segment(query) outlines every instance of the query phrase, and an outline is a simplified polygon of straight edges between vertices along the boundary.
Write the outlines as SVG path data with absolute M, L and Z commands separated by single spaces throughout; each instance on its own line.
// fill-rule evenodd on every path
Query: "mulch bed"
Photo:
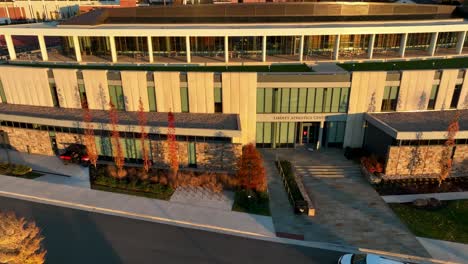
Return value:
M 447 179 L 439 185 L 438 179 L 410 179 L 388 180 L 383 180 L 381 183 L 373 185 L 377 192 L 381 195 L 393 195 L 416 194 L 432 193 L 453 192 L 461 192 L 468 191 L 468 177 L 455 177 L 453 178 L 449 178 Z

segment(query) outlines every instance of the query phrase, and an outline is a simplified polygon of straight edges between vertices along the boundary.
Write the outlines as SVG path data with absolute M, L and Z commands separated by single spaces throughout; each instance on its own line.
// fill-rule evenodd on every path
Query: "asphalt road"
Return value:
M 135 263 L 240 263 L 284 263 L 293 264 L 297 263 L 320 264 L 336 263 L 342 253 L 333 251 L 269 242 L 198 230 L 101 214 L 8 198 L 0 197 L 0 211 L 14 211 L 17 215 L 35 220 L 45 237 L 44 244 L 47 251 L 46 263 L 54 264 Z

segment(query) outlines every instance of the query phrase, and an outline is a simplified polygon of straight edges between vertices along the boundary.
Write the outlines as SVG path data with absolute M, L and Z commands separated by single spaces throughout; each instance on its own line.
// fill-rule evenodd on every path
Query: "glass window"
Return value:
M 196 166 L 196 149 L 195 142 L 189 142 L 188 145 L 188 162 L 189 166 Z
M 324 105 L 323 112 L 330 112 L 331 106 L 332 96 L 332 92 L 333 88 L 325 88 L 324 91 L 324 95 L 325 101 Z
M 112 155 L 112 148 L 111 141 L 110 137 L 105 137 L 95 136 L 96 148 L 98 152 L 98 155 L 111 157 Z
M 337 113 L 335 112 L 339 112 L 340 101 L 341 97 L 341 88 L 334 88 L 332 89 L 333 93 L 332 98 L 331 108 L 330 112 Z
M 80 99 L 82 108 L 87 109 L 88 107 L 87 95 L 86 94 L 85 85 L 83 84 L 78 84 Z
M 257 113 L 264 113 L 265 111 L 265 89 L 263 88 L 257 88 Z
M 115 108 L 120 111 L 125 111 L 125 99 L 122 86 L 118 85 L 109 85 L 109 93 L 110 99 Z
M 2 103 L 7 103 L 7 101 L 3 86 L 2 82 L 1 81 L 0 79 L 0 97 L 2 101 Z
M 288 123 L 286 122 L 282 122 L 277 124 L 281 125 L 280 126 L 280 139 L 279 143 L 287 143 L 288 141 Z
M 264 123 L 263 136 L 263 142 L 271 145 L 272 141 L 272 123 L 268 122 L 266 123 Z
M 460 97 L 462 86 L 461 84 L 457 85 L 456 85 L 454 90 L 450 106 L 450 108 L 455 109 L 457 108 Z
M 148 93 L 149 111 L 151 112 L 155 112 L 157 111 L 156 98 L 155 87 L 151 86 L 148 86 L 147 89 Z
M 308 89 L 306 88 L 301 88 L 299 89 L 298 100 L 298 111 L 299 113 L 303 113 L 306 112 L 307 94 Z
M 339 111 L 340 112 L 344 113 L 348 111 L 349 93 L 350 88 L 341 88 L 341 95 Z
M 282 88 L 281 91 L 281 113 L 288 113 L 289 111 L 290 93 L 290 89 L 288 88 Z
M 180 88 L 181 104 L 181 112 L 189 112 L 189 108 L 188 91 L 188 87 L 182 87 Z
M 306 112 L 311 113 L 313 113 L 315 109 L 315 98 L 316 90 L 318 89 L 312 88 L 308 88 L 307 97 L 306 108 Z
M 256 143 L 258 143 L 256 144 L 263 143 L 263 131 L 264 123 L 260 122 L 257 122 L 256 125 Z
M 50 87 L 51 95 L 54 108 L 55 107 L 60 107 L 58 98 L 58 94 L 56 86 L 54 83 L 50 83 Z
M 289 124 L 288 135 L 288 141 L 286 141 L 290 144 L 294 144 L 295 140 L 295 124 L 294 122 L 290 122 Z
M 265 94 L 264 111 L 266 113 L 272 113 L 273 111 L 273 102 L 274 98 L 273 95 L 274 89 L 265 89 Z
M 313 111 L 319 113 L 323 112 L 324 94 L 324 88 L 316 88 L 315 105 L 315 111 Z
M 435 107 L 436 99 L 438 94 L 439 86 L 440 85 L 433 85 L 432 88 L 429 100 L 427 109 L 429 110 L 433 110 Z
M 215 87 L 214 90 L 214 109 L 215 113 L 221 113 L 223 112 L 222 97 L 222 88 L 220 87 Z
M 398 86 L 386 86 L 384 91 L 384 95 L 383 97 L 381 111 L 396 111 L 397 104 L 397 100 L 399 88 Z
M 298 111 L 298 88 L 291 88 L 290 91 L 290 98 L 289 113 L 297 113 Z

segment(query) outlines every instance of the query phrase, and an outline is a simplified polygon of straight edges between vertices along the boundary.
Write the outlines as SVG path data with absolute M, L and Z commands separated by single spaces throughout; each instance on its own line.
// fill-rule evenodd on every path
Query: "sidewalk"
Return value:
M 0 195 L 14 198 L 90 211 L 96 211 L 104 213 L 170 224 L 202 229 L 217 230 L 232 233 L 261 237 L 275 237 L 273 224 L 270 217 L 220 210 L 201 206 L 197 207 L 192 205 L 147 198 L 94 190 L 77 187 L 0 175 Z
M 468 263 L 468 245 L 466 244 L 457 243 L 446 241 L 431 239 L 427 238 L 417 237 L 420 242 L 426 249 L 430 253 L 433 258 L 454 262 L 464 263 Z
M 451 192 L 449 193 L 435 193 L 423 194 L 401 195 L 395 195 L 381 196 L 384 201 L 388 203 L 405 203 L 412 202 L 417 199 L 422 199 L 435 198 L 439 200 L 457 200 L 468 199 L 468 192 Z

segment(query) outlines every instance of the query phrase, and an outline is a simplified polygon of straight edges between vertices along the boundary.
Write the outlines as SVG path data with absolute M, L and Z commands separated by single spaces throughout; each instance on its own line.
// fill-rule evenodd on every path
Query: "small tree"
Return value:
M 439 185 L 446 179 L 450 176 L 451 171 L 452 167 L 452 152 L 455 145 L 455 137 L 459 130 L 459 120 L 460 114 L 457 110 L 453 119 L 449 125 L 447 131 L 447 139 L 444 145 L 444 149 L 441 155 L 441 171 L 439 175 Z
M 85 129 L 84 131 L 85 135 L 84 137 L 84 141 L 87 151 L 88 156 L 91 164 L 95 166 L 96 168 L 98 156 L 95 139 L 94 132 L 94 128 L 92 122 L 92 116 L 90 111 L 86 105 L 86 108 L 83 102 L 83 107 L 84 113 L 83 117 L 85 125 Z
M 147 124 L 147 118 L 146 113 L 144 110 L 143 102 L 141 96 L 139 99 L 138 120 L 140 128 L 140 132 L 141 136 L 140 136 L 142 152 L 143 166 L 145 172 L 147 173 L 149 170 L 151 166 L 151 162 L 149 158 L 149 154 L 147 146 L 146 148 L 147 134 L 145 128 Z
M 124 164 L 124 159 L 123 152 L 120 140 L 120 136 L 119 132 L 117 128 L 118 124 L 118 116 L 117 111 L 115 107 L 112 102 L 109 103 L 110 109 L 109 113 L 110 115 L 111 128 L 112 144 L 112 148 L 114 159 L 115 164 L 117 168 L 117 177 L 122 179 L 125 175 L 123 168 Z
M 255 146 L 251 143 L 252 144 L 245 145 L 242 150 L 242 155 L 238 162 L 238 171 L 237 175 L 239 182 L 240 186 L 250 190 L 254 190 L 258 192 L 262 192 L 266 191 L 266 181 L 265 170 L 263 166 L 263 162 L 261 157 Z
M 41 244 L 44 238 L 40 233 L 40 229 L 36 226 L 34 222 L 29 222 L 22 218 L 17 218 L 14 213 L 4 213 L 0 212 L 0 263 L 19 264 L 23 264 L 27 263 L 32 264 L 41 264 L 45 262 L 46 249 L 45 251 Z
M 173 181 L 176 178 L 179 166 L 177 151 L 177 145 L 175 131 L 175 118 L 174 114 L 170 111 L 169 110 L 168 117 L 168 126 L 167 137 L 168 149 L 168 153 L 170 164 L 170 177 L 171 177 Z

